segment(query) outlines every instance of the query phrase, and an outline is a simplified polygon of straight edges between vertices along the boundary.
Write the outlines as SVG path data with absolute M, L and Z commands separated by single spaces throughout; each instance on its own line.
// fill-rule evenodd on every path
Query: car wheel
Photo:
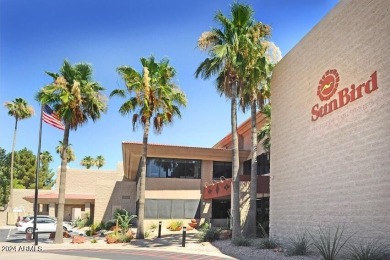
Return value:
M 26 229 L 26 233 L 31 234 L 33 233 L 33 228 L 30 227 Z
M 65 227 L 63 227 L 63 231 L 65 231 L 66 233 L 67 229 L 66 227 Z

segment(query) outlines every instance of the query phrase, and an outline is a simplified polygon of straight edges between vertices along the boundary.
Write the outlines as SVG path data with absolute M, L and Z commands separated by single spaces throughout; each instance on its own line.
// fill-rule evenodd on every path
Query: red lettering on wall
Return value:
M 317 119 L 326 115 L 350 103 L 354 102 L 354 101 L 363 97 L 363 87 L 366 94 L 370 94 L 374 91 L 378 89 L 377 78 L 377 73 L 375 70 L 372 74 L 367 82 L 363 83 L 356 87 L 354 83 L 349 88 L 345 88 L 338 92 L 337 98 L 335 98 L 329 102 L 324 104 L 325 105 L 316 104 L 312 107 L 311 114 L 312 114 L 311 119 L 312 121 L 316 121 Z M 329 84 L 322 86 L 325 88 L 331 86 L 329 82 Z M 337 80 L 338 82 L 338 77 Z

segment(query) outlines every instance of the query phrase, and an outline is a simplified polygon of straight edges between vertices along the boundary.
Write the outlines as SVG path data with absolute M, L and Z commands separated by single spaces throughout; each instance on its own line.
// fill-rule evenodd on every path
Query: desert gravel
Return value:
M 266 249 L 259 249 L 258 245 L 260 244 L 260 239 L 251 239 L 251 246 L 236 246 L 232 243 L 230 239 L 225 240 L 219 240 L 212 242 L 212 245 L 219 249 L 222 253 L 241 260 L 250 260 L 254 259 L 267 260 L 318 260 L 322 259 L 320 256 L 313 254 L 306 256 L 286 256 L 285 252 L 277 252 L 282 250 L 280 247 L 278 250 Z

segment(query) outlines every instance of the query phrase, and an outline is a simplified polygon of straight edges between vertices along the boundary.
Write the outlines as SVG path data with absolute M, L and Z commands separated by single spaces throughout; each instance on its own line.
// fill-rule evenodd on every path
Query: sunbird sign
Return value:
M 340 78 L 338 71 L 335 68 L 330 70 L 326 71 L 320 80 L 317 89 L 317 94 L 321 101 L 325 102 L 325 104 L 316 104 L 312 107 L 311 114 L 311 120 L 315 121 L 319 118 L 323 117 L 340 108 L 359 99 L 368 94 L 370 94 L 374 91 L 378 89 L 377 80 L 377 71 L 373 72 L 370 77 L 367 81 L 358 85 L 353 84 L 349 87 L 344 88 L 338 92 L 336 96 L 330 101 L 331 98 L 336 92 L 339 84 Z

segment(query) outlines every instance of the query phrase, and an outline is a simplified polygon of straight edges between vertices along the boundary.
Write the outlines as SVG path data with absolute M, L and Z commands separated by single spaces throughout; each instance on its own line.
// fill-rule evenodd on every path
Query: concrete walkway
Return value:
M 107 244 L 103 237 L 97 237 L 97 243 L 91 243 L 92 238 L 88 236 L 86 242 L 82 244 L 72 244 L 70 238 L 64 238 L 64 244 L 54 244 L 51 239 L 44 239 L 40 238 L 37 246 L 34 246 L 34 241 L 28 241 L 25 239 L 14 240 L 0 243 L 1 250 L 0 259 L 22 259 L 27 256 L 29 260 L 38 259 L 54 259 L 58 260 L 67 259 L 75 259 L 75 256 L 63 255 L 54 252 L 64 250 L 152 250 L 176 253 L 179 254 L 198 254 L 208 256 L 212 258 L 219 259 L 223 258 L 228 259 L 233 259 L 228 256 L 223 254 L 211 244 L 207 242 L 198 242 L 197 233 L 199 231 L 193 230 L 187 232 L 185 247 L 182 247 L 182 232 L 174 232 L 163 229 L 161 238 L 157 238 L 157 231 L 153 232 L 148 238 L 141 240 L 134 239 L 130 243 L 116 244 Z M 94 258 L 77 256 L 77 259 L 103 259 L 101 258 Z

